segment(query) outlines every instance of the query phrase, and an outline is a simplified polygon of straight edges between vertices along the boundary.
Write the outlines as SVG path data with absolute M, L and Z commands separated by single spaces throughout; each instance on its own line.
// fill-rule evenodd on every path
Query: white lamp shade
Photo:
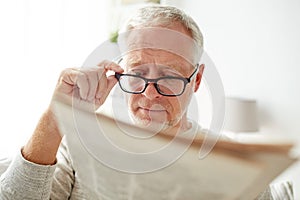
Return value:
M 258 131 L 258 126 L 257 113 L 256 102 L 255 100 L 239 98 L 227 97 L 225 100 L 225 119 L 224 130 L 236 132 L 253 132 Z

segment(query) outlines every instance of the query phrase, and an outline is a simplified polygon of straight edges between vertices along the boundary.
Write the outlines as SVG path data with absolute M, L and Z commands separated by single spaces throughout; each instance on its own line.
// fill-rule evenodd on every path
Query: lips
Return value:
M 164 112 L 167 110 L 163 109 L 159 109 L 151 108 L 139 107 L 138 109 L 148 112 Z
M 151 102 L 139 101 L 137 104 L 137 110 L 138 110 L 146 114 L 147 112 L 148 114 L 151 113 L 156 114 L 166 112 L 168 112 L 168 108 L 167 107 L 162 105 L 161 102 Z

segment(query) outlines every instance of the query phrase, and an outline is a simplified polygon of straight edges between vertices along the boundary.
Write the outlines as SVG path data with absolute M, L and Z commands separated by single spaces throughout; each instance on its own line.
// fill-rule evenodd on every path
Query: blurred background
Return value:
M 29 0 L 0 1 L 0 49 L 1 57 L 0 90 L 1 94 L 0 113 L 1 122 L 0 141 L 0 157 L 12 155 L 24 145 L 33 131 L 38 120 L 50 101 L 52 93 L 61 70 L 67 67 L 80 67 L 88 55 L 100 44 L 116 31 L 125 18 L 135 9 L 149 3 L 156 3 L 174 5 L 186 11 L 199 25 L 204 37 L 204 46 L 205 50 L 213 61 L 223 81 L 226 96 L 244 100 L 250 99 L 256 103 L 259 130 L 255 131 L 261 134 L 275 134 L 290 138 L 300 145 L 300 128 L 299 124 L 300 104 L 300 38 L 300 0 L 267 0 L 263 1 L 255 0 L 236 0 L 218 1 L 199 0 L 195 1 L 187 0 L 164 0 L 159 1 L 131 0 L 53 0 L 49 1 Z M 206 86 L 203 84 L 198 95 L 201 111 L 200 116 L 204 127 L 208 127 L 212 113 Z M 300 198 L 300 165 L 298 162 L 275 180 L 290 180 L 294 181 L 295 199 Z

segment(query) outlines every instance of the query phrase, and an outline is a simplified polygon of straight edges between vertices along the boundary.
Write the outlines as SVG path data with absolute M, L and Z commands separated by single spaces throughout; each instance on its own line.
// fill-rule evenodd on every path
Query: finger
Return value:
M 107 77 L 107 81 L 105 85 L 105 90 L 101 90 L 101 92 L 97 93 L 97 97 L 95 102 L 98 106 L 102 105 L 105 101 L 107 97 L 116 83 L 117 83 L 117 79 L 113 76 L 115 75 L 110 75 L 112 76 Z
M 120 66 L 113 62 L 111 61 L 105 60 L 100 63 L 97 65 L 101 68 L 104 68 L 104 71 L 98 73 L 99 80 L 98 83 L 98 87 L 97 91 L 96 98 L 99 99 L 103 97 L 105 99 L 111 90 L 114 84 L 108 88 L 108 86 L 107 88 L 109 82 L 106 75 L 106 72 L 109 70 L 116 72 L 121 73 L 124 71 Z M 111 79 L 115 79 L 114 77 L 109 79 L 111 83 Z M 115 82 L 116 84 L 116 79 Z
M 57 91 L 64 94 L 71 95 L 76 96 L 74 97 L 79 97 L 82 99 L 86 99 L 89 91 L 89 83 L 86 75 L 80 70 L 76 68 L 68 68 L 70 69 L 65 69 L 61 74 L 56 90 Z
M 70 68 L 63 70 L 61 73 L 58 83 L 56 87 L 56 91 L 61 92 L 67 94 L 71 94 L 76 84 L 79 73 L 78 69 L 73 68 Z
M 89 87 L 87 98 L 88 101 L 93 101 L 95 98 L 98 86 L 98 80 L 99 82 L 98 74 L 104 71 L 103 69 L 95 68 L 88 68 L 83 71 L 86 75 L 88 81 Z
M 98 86 L 96 94 L 96 98 L 98 99 L 103 97 L 102 96 L 106 93 L 106 90 L 108 90 L 107 85 L 107 78 L 105 73 L 103 71 L 102 74 L 100 74 L 98 73 L 99 78 L 98 79 Z
M 84 100 L 87 100 L 88 95 L 89 91 L 89 83 L 87 75 L 85 73 L 81 72 L 82 73 L 78 73 L 76 84 L 76 86 L 78 86 L 80 98 Z
M 107 71 L 109 70 L 120 73 L 123 73 L 124 70 L 121 67 L 121 66 L 111 61 L 105 60 L 103 61 L 102 62 L 98 64 L 98 66 L 103 67 L 105 67 L 103 68 Z
M 111 90 L 118 81 L 115 77 L 116 76 L 112 75 L 108 77 L 107 80 L 107 87 L 109 91 Z
M 70 68 L 66 69 L 61 72 L 59 84 L 62 84 L 73 85 L 71 86 L 75 85 L 77 79 L 78 73 L 78 71 L 73 68 Z
M 107 77 L 107 81 L 105 85 L 106 86 L 105 88 L 107 89 L 100 91 L 102 92 L 97 93 L 97 98 L 103 98 L 105 99 L 108 95 L 114 86 L 117 82 L 117 79 L 113 76 L 115 75 L 110 75 L 112 76 Z

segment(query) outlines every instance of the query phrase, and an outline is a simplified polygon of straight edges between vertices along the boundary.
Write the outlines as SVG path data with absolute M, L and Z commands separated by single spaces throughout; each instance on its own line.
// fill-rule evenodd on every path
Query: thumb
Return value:
M 99 104 L 102 105 L 112 89 L 117 82 L 117 79 L 113 76 L 115 75 L 110 75 L 112 76 L 108 76 L 107 79 L 107 83 L 105 91 L 105 93 L 101 95 L 101 97 L 97 100 L 99 100 Z
M 115 77 L 114 75 L 110 75 L 109 77 L 108 75 L 107 82 L 107 90 L 110 91 L 111 91 L 111 90 L 118 81 Z

